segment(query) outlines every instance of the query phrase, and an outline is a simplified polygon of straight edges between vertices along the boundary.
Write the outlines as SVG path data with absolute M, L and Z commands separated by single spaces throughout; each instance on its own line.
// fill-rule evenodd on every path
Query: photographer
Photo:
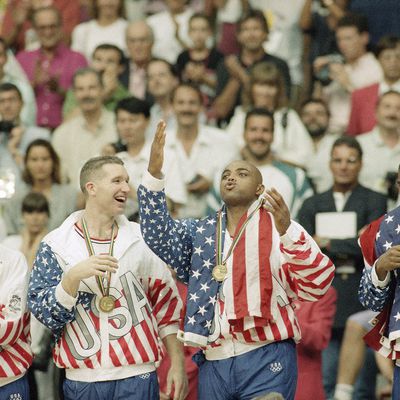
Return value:
M 337 26 L 335 34 L 338 49 L 343 57 L 343 61 L 331 55 L 316 57 L 313 66 L 316 77 L 320 79 L 320 84 L 315 87 L 314 97 L 322 97 L 327 101 L 331 114 L 330 127 L 332 132 L 342 134 L 347 127 L 350 114 L 350 106 L 351 94 L 353 90 L 380 81 L 382 77 L 382 71 L 380 66 L 373 54 L 367 51 L 367 46 L 369 39 L 367 19 L 363 16 L 354 14 L 347 14 L 339 20 Z M 324 75 L 329 75 L 330 81 L 326 81 Z M 328 74 L 323 73 L 327 69 Z M 325 82 L 326 86 L 322 86 Z
M 14 84 L 8 83 L 0 84 L 0 170 L 8 169 L 14 174 L 16 182 L 18 182 L 24 154 L 27 147 L 31 141 L 39 138 L 49 140 L 50 134 L 48 130 L 34 126 L 25 126 L 21 121 L 20 115 L 24 103 L 23 102 L 21 92 Z

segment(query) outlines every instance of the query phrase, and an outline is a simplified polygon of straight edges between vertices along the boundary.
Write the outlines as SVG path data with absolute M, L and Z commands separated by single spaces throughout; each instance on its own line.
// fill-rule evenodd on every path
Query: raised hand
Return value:
M 280 194 L 276 189 L 272 188 L 272 189 L 266 191 L 263 196 L 265 200 L 263 207 L 272 214 L 274 219 L 275 225 L 278 231 L 281 236 L 285 234 L 290 224 L 290 213 L 288 208 L 283 198 Z
M 166 134 L 165 133 L 166 123 L 162 120 L 158 123 L 151 147 L 148 169 L 149 173 L 154 177 L 159 179 L 162 178 L 162 170 L 164 159 L 164 150 Z

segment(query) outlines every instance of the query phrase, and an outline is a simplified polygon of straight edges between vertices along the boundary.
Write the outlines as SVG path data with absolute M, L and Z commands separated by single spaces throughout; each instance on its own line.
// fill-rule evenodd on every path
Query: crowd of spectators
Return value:
M 78 177 L 81 166 L 92 156 L 115 154 L 123 160 L 129 174 L 131 190 L 126 214 L 132 220 L 139 218 L 136 191 L 147 165 L 151 142 L 159 119 L 167 122 L 167 134 L 164 170 L 169 208 L 174 216 L 201 218 L 211 209 L 218 209 L 221 202 L 217 183 L 225 165 L 236 158 L 251 161 L 261 170 L 266 188 L 275 187 L 283 196 L 294 219 L 298 219 L 335 263 L 337 270 L 332 290 L 324 301 L 310 309 L 300 303 L 296 304 L 304 337 L 298 353 L 300 376 L 310 362 L 315 363 L 315 374 L 299 380 L 298 400 L 311 398 L 308 386 L 322 389 L 313 393 L 314 399 L 375 399 L 376 368 L 371 368 L 356 381 L 361 362 L 351 368 L 352 357 L 346 354 L 350 339 L 359 346 L 356 360 L 375 359 L 360 343 L 369 323 L 356 317 L 363 310 L 356 297 L 363 263 L 357 239 L 367 224 L 399 204 L 397 184 L 400 158 L 400 2 L 396 0 L 164 0 L 9 0 L 0 2 L 0 242 L 23 251 L 30 265 L 36 247 L 47 230 L 53 230 L 73 211 L 83 206 Z M 31 398 L 58 399 L 57 389 L 52 387 L 53 371 L 46 363 L 30 376 L 42 386 Z M 390 379 L 387 366 L 380 367 L 383 374 Z M 43 331 L 39 340 L 49 340 Z M 45 369 L 52 379 L 43 379 Z M 346 377 L 346 370 L 357 371 Z

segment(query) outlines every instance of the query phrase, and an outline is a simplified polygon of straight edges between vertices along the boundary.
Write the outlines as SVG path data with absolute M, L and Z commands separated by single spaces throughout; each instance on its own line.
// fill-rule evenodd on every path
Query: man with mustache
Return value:
M 249 399 L 276 391 L 286 399 L 293 399 L 296 386 L 297 366 L 294 341 L 300 340 L 300 333 L 292 305 L 293 300 L 298 297 L 307 301 L 316 301 L 328 290 L 334 273 L 334 266 L 302 227 L 290 219 L 290 213 L 280 194 L 274 188 L 265 192 L 265 203 L 258 197 L 264 193 L 261 172 L 248 161 L 241 160 L 230 162 L 222 172 L 220 190 L 224 205 L 220 211 L 201 220 L 195 219 L 173 220 L 168 213 L 163 189 L 164 180 L 161 172 L 165 139 L 165 124 L 160 122 L 153 142 L 148 170 L 138 191 L 142 235 L 146 242 L 156 254 L 174 268 L 179 279 L 188 284 L 188 298 L 183 331 L 177 336 L 187 344 L 200 346 L 204 349 L 195 358 L 199 366 L 199 399 Z
M 72 184 L 78 187 L 79 177 L 79 172 L 84 162 L 90 158 L 101 154 L 102 148 L 107 144 L 117 141 L 117 135 L 114 114 L 103 107 L 103 83 L 99 74 L 96 70 L 89 68 L 84 68 L 75 73 L 73 81 L 73 90 L 80 110 L 79 115 L 61 124 L 54 132 L 52 143 L 60 158 L 64 178 Z
M 274 139 L 274 119 L 273 114 L 263 108 L 254 108 L 246 114 L 243 137 L 246 145 L 241 149 L 241 158 L 254 164 L 260 171 L 263 178 L 264 185 L 268 188 L 275 187 L 282 196 L 285 202 L 288 206 L 292 216 L 295 217 L 305 198 L 311 196 L 313 192 L 308 180 L 303 170 L 278 160 L 273 153 L 271 146 Z M 219 182 L 214 185 L 215 201 L 220 199 L 218 186 Z M 218 201 L 212 208 L 218 209 L 220 205 Z
M 315 98 L 311 98 L 304 101 L 301 106 L 300 113 L 301 119 L 311 138 L 313 143 L 313 152 L 306 162 L 306 169 L 308 177 L 311 179 L 315 190 L 319 193 L 329 189 L 333 182 L 329 167 L 329 161 L 331 149 L 333 144 L 339 135 L 330 132 L 329 127 L 330 113 L 327 105 L 323 100 Z
M 216 128 L 201 124 L 199 118 L 203 108 L 203 97 L 198 87 L 190 83 L 182 83 L 176 87 L 172 94 L 172 107 L 176 117 L 176 129 L 168 132 L 166 147 L 176 158 L 183 176 L 188 196 L 186 204 L 179 209 L 178 217 L 201 217 L 206 214 L 207 202 L 207 195 L 212 184 L 216 173 L 228 162 L 233 159 L 236 152 L 235 146 L 226 133 Z

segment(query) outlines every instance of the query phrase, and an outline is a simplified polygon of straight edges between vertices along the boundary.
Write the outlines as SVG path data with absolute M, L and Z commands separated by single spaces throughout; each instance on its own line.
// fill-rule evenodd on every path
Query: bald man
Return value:
M 127 65 L 123 74 L 120 79 L 123 85 L 128 88 L 131 94 L 138 98 L 149 100 L 146 96 L 146 87 L 147 83 L 146 76 L 146 69 L 149 62 L 152 58 L 152 51 L 154 40 L 153 32 L 150 26 L 143 20 L 139 20 L 130 23 L 127 28 L 126 33 L 126 40 L 129 57 Z
M 160 122 L 153 140 L 148 170 L 138 191 L 142 235 L 146 242 L 153 251 L 176 271 L 178 278 L 188 285 L 187 305 L 183 331 L 179 332 L 178 337 L 187 344 L 198 346 L 204 349 L 195 356 L 199 367 L 199 399 L 249 399 L 272 392 L 277 392 L 286 399 L 293 399 L 296 387 L 297 371 L 295 344 L 300 338 L 300 333 L 291 303 L 297 298 L 307 301 L 315 301 L 322 297 L 329 287 L 333 278 L 334 266 L 300 225 L 290 219 L 289 211 L 280 194 L 274 189 L 264 191 L 261 174 L 255 166 L 244 160 L 231 162 L 222 172 L 220 190 L 224 204 L 221 210 L 202 219 L 173 220 L 168 213 L 163 187 L 165 182 L 161 173 L 165 140 L 165 124 Z

